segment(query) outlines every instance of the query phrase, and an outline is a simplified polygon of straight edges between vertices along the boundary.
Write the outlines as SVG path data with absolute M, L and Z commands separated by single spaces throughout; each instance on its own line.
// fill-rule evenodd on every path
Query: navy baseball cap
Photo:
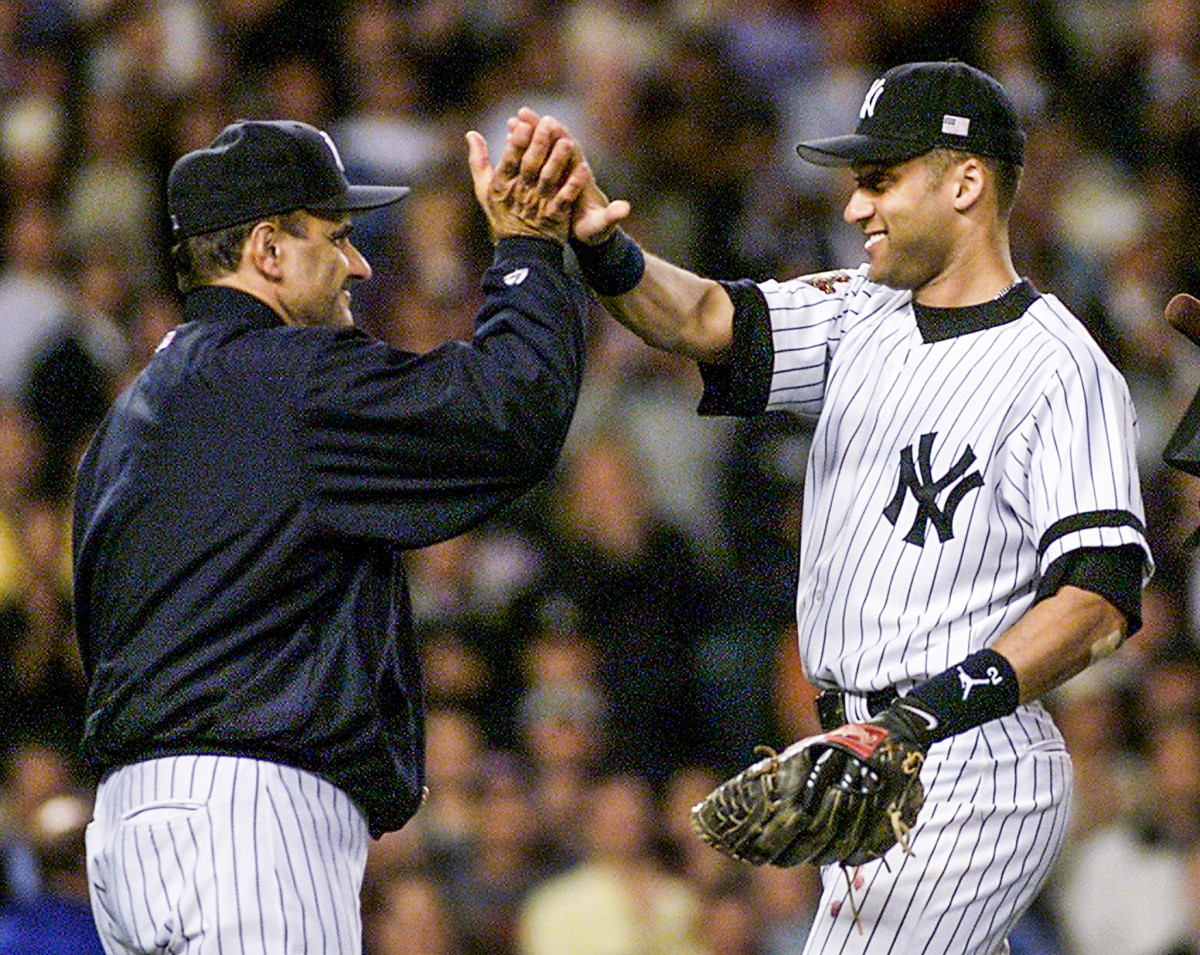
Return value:
M 302 209 L 318 213 L 360 212 L 394 203 L 409 193 L 407 186 L 349 185 L 340 155 L 328 134 L 306 123 L 286 120 L 260 121 L 240 120 L 225 127 L 210 146 L 187 153 L 175 162 L 168 177 L 168 206 L 174 238 L 178 240 L 279 214 Z
M 1025 137 L 1013 104 L 1001 85 L 991 76 L 961 61 L 907 63 L 890 69 L 872 83 L 862 103 L 857 128 L 853 134 L 810 141 L 797 145 L 799 156 L 815 164 L 825 166 L 843 166 L 901 162 L 937 148 L 947 148 L 1022 165 Z

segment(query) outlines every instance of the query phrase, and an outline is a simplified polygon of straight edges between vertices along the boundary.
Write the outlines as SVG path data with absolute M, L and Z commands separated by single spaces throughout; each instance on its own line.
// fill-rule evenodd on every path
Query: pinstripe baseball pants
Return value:
M 1035 704 L 933 746 L 921 775 L 928 799 L 911 834 L 911 857 L 896 846 L 881 860 L 850 870 L 854 898 L 841 867 L 829 866 L 823 872 L 824 890 L 804 955 L 945 955 L 1001 955 L 1008 951 L 1006 935 L 1038 893 L 1060 851 L 1067 832 L 1072 788 L 1072 767 L 1060 735 L 1041 705 Z M 849 711 L 848 719 L 866 719 L 865 710 Z
M 229 756 L 187 755 L 148 760 L 109 773 L 98 788 L 94 819 L 87 831 L 87 861 L 93 912 L 108 955 L 280 955 L 294 953 L 362 955 L 360 895 L 369 837 L 363 814 L 343 791 L 313 774 L 270 762 Z

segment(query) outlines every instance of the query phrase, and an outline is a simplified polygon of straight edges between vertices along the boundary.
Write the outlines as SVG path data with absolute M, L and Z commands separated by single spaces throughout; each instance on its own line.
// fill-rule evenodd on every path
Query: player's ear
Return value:
M 954 188 L 954 206 L 960 212 L 964 212 L 976 204 L 984 192 L 988 174 L 986 167 L 977 157 L 969 156 L 959 163 L 952 173 Z

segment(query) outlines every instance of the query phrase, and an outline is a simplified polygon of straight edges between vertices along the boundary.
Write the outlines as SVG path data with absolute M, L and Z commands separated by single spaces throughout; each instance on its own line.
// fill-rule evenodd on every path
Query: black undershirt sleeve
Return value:
M 742 280 L 731 282 L 722 282 L 734 305 L 732 346 L 723 364 L 700 363 L 700 370 L 704 384 L 704 391 L 698 409 L 699 415 L 728 415 L 753 416 L 765 410 L 769 396 L 774 357 L 769 310 L 761 289 L 751 280 Z
M 1070 585 L 1095 593 L 1105 598 L 1127 617 L 1129 636 L 1141 627 L 1141 598 L 1144 557 L 1142 549 L 1136 545 L 1127 545 L 1119 547 L 1081 548 L 1066 553 L 1051 564 L 1038 587 L 1036 602 L 1051 596 L 1064 586 Z

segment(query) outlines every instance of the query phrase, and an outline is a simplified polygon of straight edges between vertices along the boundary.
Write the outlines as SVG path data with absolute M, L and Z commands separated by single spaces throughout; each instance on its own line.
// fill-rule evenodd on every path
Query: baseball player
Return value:
M 172 168 L 167 191 L 187 320 L 166 337 L 141 375 L 115 403 L 79 468 L 74 530 L 75 609 L 89 692 L 83 753 L 101 777 L 86 846 L 94 914 L 108 953 L 362 953 L 360 895 L 368 838 L 403 826 L 423 800 L 424 712 L 401 552 L 461 533 L 547 475 L 565 438 L 582 374 L 587 293 L 563 271 L 570 205 L 587 179 L 567 140 L 550 141 L 548 122 L 519 127 L 494 170 L 481 135 L 467 133 L 474 188 L 496 242 L 474 337 L 418 356 L 389 348 L 352 327 L 349 287 L 372 272 L 350 237 L 354 214 L 400 200 L 407 188 L 349 185 L 335 146 L 326 133 L 297 121 L 249 121 L 230 124 L 209 147 L 186 154 Z
M 1057 299 L 1018 277 L 1011 260 L 1007 226 L 1022 167 L 1024 135 L 1007 94 L 993 78 L 961 62 L 904 64 L 884 73 L 867 89 L 853 134 L 799 145 L 800 156 L 821 166 L 850 166 L 856 180 L 843 217 L 862 231 L 867 262 L 857 268 L 785 281 L 708 281 L 643 252 L 616 224 L 628 213 L 590 184 L 573 219 L 573 242 L 586 278 L 612 314 L 651 344 L 698 359 L 705 384 L 699 413 L 753 414 L 783 408 L 812 421 L 796 607 L 801 656 L 807 677 L 823 688 L 821 714 L 825 728 L 892 715 L 928 751 L 920 777 L 927 798 L 904 845 L 854 870 L 831 865 L 805 953 L 995 953 L 1007 951 L 1006 935 L 1039 890 L 1066 837 L 1073 771 L 1061 737 L 1038 698 L 1116 648 L 1140 623 L 1140 592 L 1151 571 L 1135 457 L 1135 418 L 1125 384 L 1077 319 Z

